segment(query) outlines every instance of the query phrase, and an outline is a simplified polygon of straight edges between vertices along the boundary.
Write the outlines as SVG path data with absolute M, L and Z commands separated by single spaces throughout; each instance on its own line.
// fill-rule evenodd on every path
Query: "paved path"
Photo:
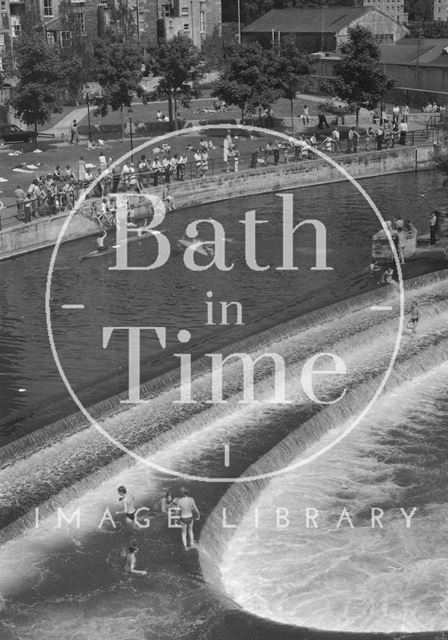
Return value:
M 70 112 L 54 125 L 50 128 L 43 131 L 43 133 L 55 135 L 56 139 L 62 137 L 62 133 L 67 138 L 69 133 L 72 122 L 76 119 L 79 123 L 87 114 L 87 107 L 78 107 Z
M 67 138 L 69 134 L 71 123 L 75 119 L 80 123 L 87 115 L 87 106 L 82 106 L 73 110 L 66 115 L 58 122 L 50 128 L 42 132 L 54 135 L 56 139 Z M 323 102 L 330 98 L 322 96 L 306 94 L 301 94 L 297 96 L 295 103 L 295 111 L 297 115 L 294 116 L 295 127 L 297 131 L 303 131 L 303 127 L 300 116 L 302 105 L 309 103 L 315 105 Z M 415 112 L 410 115 L 409 130 L 424 128 L 429 118 L 429 114 L 421 112 Z M 372 112 L 361 108 L 359 116 L 359 124 L 364 127 L 372 125 Z M 346 117 L 346 124 L 355 124 L 355 115 L 350 115 Z M 199 103 L 205 101 L 210 101 L 210 97 L 193 99 L 191 103 Z M 149 103 L 153 105 L 164 105 L 167 101 L 156 101 Z M 344 102 L 339 100 L 335 100 L 335 104 L 344 104 Z M 327 120 L 332 119 L 332 114 L 327 114 Z M 132 105 L 141 105 L 141 102 L 133 102 Z M 285 120 L 288 122 L 289 118 L 285 116 Z M 312 113 L 311 118 L 316 117 Z

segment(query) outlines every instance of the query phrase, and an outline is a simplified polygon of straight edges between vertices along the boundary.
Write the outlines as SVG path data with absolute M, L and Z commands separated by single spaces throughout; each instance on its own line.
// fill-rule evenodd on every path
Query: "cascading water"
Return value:
M 215 506 L 227 486 L 199 483 L 192 485 L 204 518 L 212 512 L 199 539 L 205 576 L 216 581 L 219 561 L 222 581 L 229 594 L 249 610 L 288 623 L 348 630 L 411 630 L 444 628 L 445 619 L 441 613 L 432 626 L 425 618 L 427 600 L 414 598 L 413 580 L 435 578 L 443 530 L 437 540 L 429 538 L 426 519 L 416 514 L 409 539 L 396 507 L 423 507 L 438 524 L 436 504 L 445 483 L 443 418 L 448 402 L 434 410 L 433 396 L 443 399 L 448 374 L 443 363 L 448 357 L 448 282 L 438 277 L 421 279 L 407 294 L 407 300 L 418 298 L 423 315 L 417 336 L 406 335 L 384 399 L 356 431 L 323 458 L 302 469 L 270 481 L 234 485 Z M 320 312 L 320 322 L 290 323 L 252 343 L 254 355 L 268 349 L 284 354 L 287 364 L 287 395 L 296 402 L 289 406 L 262 404 L 248 408 L 238 403 L 242 392 L 236 365 L 229 366 L 225 376 L 228 405 L 210 407 L 201 403 L 194 413 L 179 415 L 172 429 L 157 429 L 158 424 L 171 424 L 175 384 L 170 385 L 147 406 L 138 407 L 108 417 L 101 424 L 153 461 L 191 475 L 223 475 L 222 446 L 229 441 L 232 452 L 232 476 L 276 470 L 330 440 L 365 404 L 374 391 L 390 355 L 396 328 L 396 309 L 385 317 L 373 316 L 368 306 L 384 298 L 384 290 Z M 32 511 L 5 529 L 0 555 L 0 592 L 11 604 L 24 593 L 47 603 L 33 619 L 37 637 L 61 638 L 47 628 L 55 612 L 55 598 L 64 603 L 81 592 L 95 598 L 103 609 L 113 605 L 132 608 L 133 624 L 148 615 L 148 591 L 143 587 L 136 593 L 123 584 L 115 528 L 107 521 L 97 528 L 107 506 L 113 511 L 117 485 L 130 486 L 139 504 L 150 506 L 168 487 L 180 484 L 127 459 L 114 461 L 107 443 L 92 429 L 85 429 L 34 453 L 25 461 L 11 462 L 0 474 L 3 512 L 13 517 L 15 501 L 30 508 L 47 501 L 39 514 L 39 528 L 33 526 L 37 514 Z M 344 358 L 350 373 L 337 385 L 325 380 L 321 392 L 336 393 L 344 383 L 349 390 L 341 403 L 319 411 L 301 394 L 296 378 L 306 355 L 330 347 Z M 164 524 L 152 518 L 150 528 L 140 533 L 142 552 L 156 566 L 172 563 L 173 548 Z M 81 625 L 74 611 L 66 609 L 58 633 L 74 639 Z M 261 367 L 256 387 L 257 397 L 267 399 L 272 395 L 271 369 Z M 369 530 L 369 505 L 382 507 L 388 516 L 384 530 Z M 351 506 L 356 527 L 331 531 L 343 505 Z M 291 526 L 278 532 L 272 507 L 275 503 L 291 512 Z M 63 523 L 59 529 L 54 511 L 60 505 L 69 518 L 80 508 L 80 528 Z M 198 369 L 194 390 L 202 400 L 209 394 L 208 371 Z M 307 506 L 319 510 L 319 530 L 303 528 L 303 511 Z M 431 597 L 442 606 L 443 580 L 432 586 Z M 401 599 L 391 599 L 391 589 L 399 585 L 400 576 L 406 576 L 406 589 L 400 588 Z M 180 625 L 179 604 L 173 594 L 167 606 Z M 228 506 L 229 521 L 238 529 L 222 529 L 222 505 Z M 247 595 L 243 594 L 233 580 L 237 564 Z M 110 639 L 123 638 L 123 626 L 108 630 Z M 253 525 L 256 505 L 262 514 L 258 530 Z M 115 589 L 126 594 L 120 605 L 112 595 Z M 423 455 L 424 479 L 418 477 L 417 465 Z M 418 558 L 416 548 L 422 534 L 427 538 Z M 381 580 L 387 580 L 389 598 L 380 591 Z M 352 598 L 349 583 L 357 578 L 357 588 Z M 415 608 L 402 627 L 408 604 Z M 196 570 L 190 567 L 188 580 L 195 580 Z M 266 603 L 268 574 L 272 590 Z M 428 422 L 437 424 L 428 438 Z M 254 579 L 254 567 L 264 567 Z M 364 578 L 372 589 L 360 586 Z M 423 427 L 422 412 L 429 418 Z M 367 606 L 369 616 L 359 612 Z M 339 552 L 346 564 L 338 563 Z M 69 486 L 70 477 L 79 481 Z M 345 325 L 340 331 L 340 315 Z M 81 630 L 92 632 L 87 624 Z
M 445 541 L 448 527 L 445 500 L 448 472 L 443 452 L 447 443 L 446 427 L 448 367 L 444 363 L 386 395 L 360 427 L 328 454 L 314 463 L 272 481 L 249 507 L 223 554 L 221 569 L 222 581 L 228 593 L 250 612 L 284 623 L 344 631 L 407 632 L 444 630 L 448 624 L 446 592 L 448 586 Z M 381 525 L 372 518 L 372 507 L 377 509 L 373 515 L 382 514 Z M 408 528 L 406 519 L 415 510 Z M 259 518 L 259 527 L 254 526 L 256 512 Z M 307 510 L 316 520 L 306 519 Z M 348 510 L 350 518 L 344 516 L 344 508 Z M 323 438 L 333 437 L 330 431 Z

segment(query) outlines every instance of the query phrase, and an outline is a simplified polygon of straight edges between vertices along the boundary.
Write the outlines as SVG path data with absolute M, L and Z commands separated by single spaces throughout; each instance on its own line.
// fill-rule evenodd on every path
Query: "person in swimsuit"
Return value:
M 129 524 L 134 525 L 135 521 L 135 517 L 136 509 L 133 496 L 128 493 L 125 486 L 118 487 L 119 501 L 122 502 L 123 507 L 123 511 L 118 511 L 115 513 L 119 514 L 123 513 L 126 514 L 126 522 L 129 522 Z
M 165 495 L 160 500 L 160 509 L 162 513 L 167 514 L 170 508 L 170 507 L 174 507 L 177 506 L 177 499 L 175 498 L 170 490 L 168 490 Z
M 187 550 L 194 547 L 194 538 L 193 529 L 194 519 L 199 520 L 199 512 L 194 499 L 190 496 L 187 488 L 182 488 L 181 493 L 181 498 L 178 499 L 177 504 L 179 509 L 180 521 L 182 529 L 181 532 L 184 549 Z M 188 546 L 188 538 L 190 542 Z
M 97 244 L 97 251 L 104 251 L 106 248 L 105 243 L 105 239 L 107 235 L 107 230 L 104 230 L 103 234 L 100 236 L 98 236 L 96 240 Z
M 418 323 L 420 318 L 420 314 L 417 301 L 413 301 L 411 305 L 410 316 L 410 318 L 407 327 L 409 329 L 414 333 L 416 332 L 417 326 Z
M 131 541 L 128 552 L 126 555 L 125 571 L 135 575 L 146 576 L 148 572 L 145 570 L 138 570 L 134 567 L 136 567 L 136 555 L 139 551 L 136 541 Z
M 393 284 L 394 284 L 393 275 L 393 269 L 389 267 L 390 268 L 386 269 L 382 276 L 381 281 L 382 283 Z

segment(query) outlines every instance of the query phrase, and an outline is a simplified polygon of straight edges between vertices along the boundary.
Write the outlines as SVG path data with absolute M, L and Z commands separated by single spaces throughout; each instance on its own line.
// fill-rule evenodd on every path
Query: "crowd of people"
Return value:
M 426 106 L 421 109 L 425 113 L 438 113 L 442 114 L 446 113 L 447 108 L 445 104 L 439 106 L 435 100 L 433 104 L 429 101 Z
M 182 487 L 179 496 L 175 497 L 172 491 L 167 491 L 165 495 L 153 505 L 150 510 L 144 507 L 139 508 L 150 513 L 150 517 L 159 514 L 167 518 L 167 527 L 180 529 L 182 544 L 185 551 L 195 548 L 194 529 L 194 523 L 200 519 L 200 513 L 195 501 L 186 487 Z M 147 528 L 141 526 L 138 519 L 139 510 L 136 505 L 134 497 L 130 494 L 125 486 L 119 486 L 118 491 L 118 499 L 121 504 L 121 510 L 116 512 L 117 515 L 122 515 L 129 530 L 136 532 L 141 528 Z M 132 538 L 125 553 L 125 571 L 133 575 L 146 576 L 148 572 L 137 567 L 138 542 Z
M 82 155 L 74 166 L 56 167 L 53 173 L 34 178 L 26 190 L 19 184 L 14 192 L 17 206 L 17 217 L 25 222 L 41 215 L 53 215 L 72 207 L 76 201 L 82 189 L 88 188 L 94 180 L 97 181 L 91 195 L 101 199 L 120 191 L 133 191 L 138 192 L 164 184 L 164 199 L 169 210 L 173 210 L 174 202 L 169 186 L 172 179 L 183 181 L 188 173 L 189 178 L 202 178 L 217 171 L 238 172 L 240 168 L 241 154 L 238 135 L 232 138 L 231 130 L 227 130 L 225 137 L 218 146 L 222 148 L 222 165 L 214 152 L 217 148 L 212 139 L 203 138 L 178 153 L 172 152 L 170 145 L 166 143 L 152 149 L 149 156 L 142 154 L 136 162 L 133 157 L 114 167 L 112 157 L 107 157 L 104 142 L 98 146 L 98 162 L 87 162 Z M 287 139 L 268 139 L 257 148 L 249 150 L 246 167 L 251 169 L 272 164 L 295 162 L 316 157 L 311 150 L 318 149 L 328 153 L 355 153 L 361 150 L 383 149 L 406 144 L 408 132 L 409 107 L 394 105 L 389 119 L 385 113 L 374 112 L 373 117 L 374 124 L 361 134 L 356 126 L 351 126 L 347 132 L 339 127 L 339 120 L 344 121 L 344 110 L 342 106 L 330 126 L 327 120 L 324 107 L 319 108 L 317 130 L 295 134 Z M 309 106 L 303 105 L 302 121 L 306 127 L 310 124 Z M 71 140 L 76 144 L 78 123 L 74 120 L 72 125 Z M 264 114 L 273 118 L 273 112 Z

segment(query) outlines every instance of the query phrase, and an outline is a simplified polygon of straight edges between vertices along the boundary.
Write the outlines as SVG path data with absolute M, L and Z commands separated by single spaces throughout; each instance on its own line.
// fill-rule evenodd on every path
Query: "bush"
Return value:
M 325 112 L 330 113 L 335 115 L 342 112 L 345 116 L 346 115 L 354 113 L 354 109 L 348 105 L 344 105 L 341 107 L 337 105 L 334 101 L 330 99 L 322 103 L 319 103 L 318 107 L 324 110 Z
M 440 154 L 436 156 L 433 156 L 433 160 L 435 167 L 438 171 L 444 175 L 448 175 L 448 152 L 446 151 L 445 151 Z

